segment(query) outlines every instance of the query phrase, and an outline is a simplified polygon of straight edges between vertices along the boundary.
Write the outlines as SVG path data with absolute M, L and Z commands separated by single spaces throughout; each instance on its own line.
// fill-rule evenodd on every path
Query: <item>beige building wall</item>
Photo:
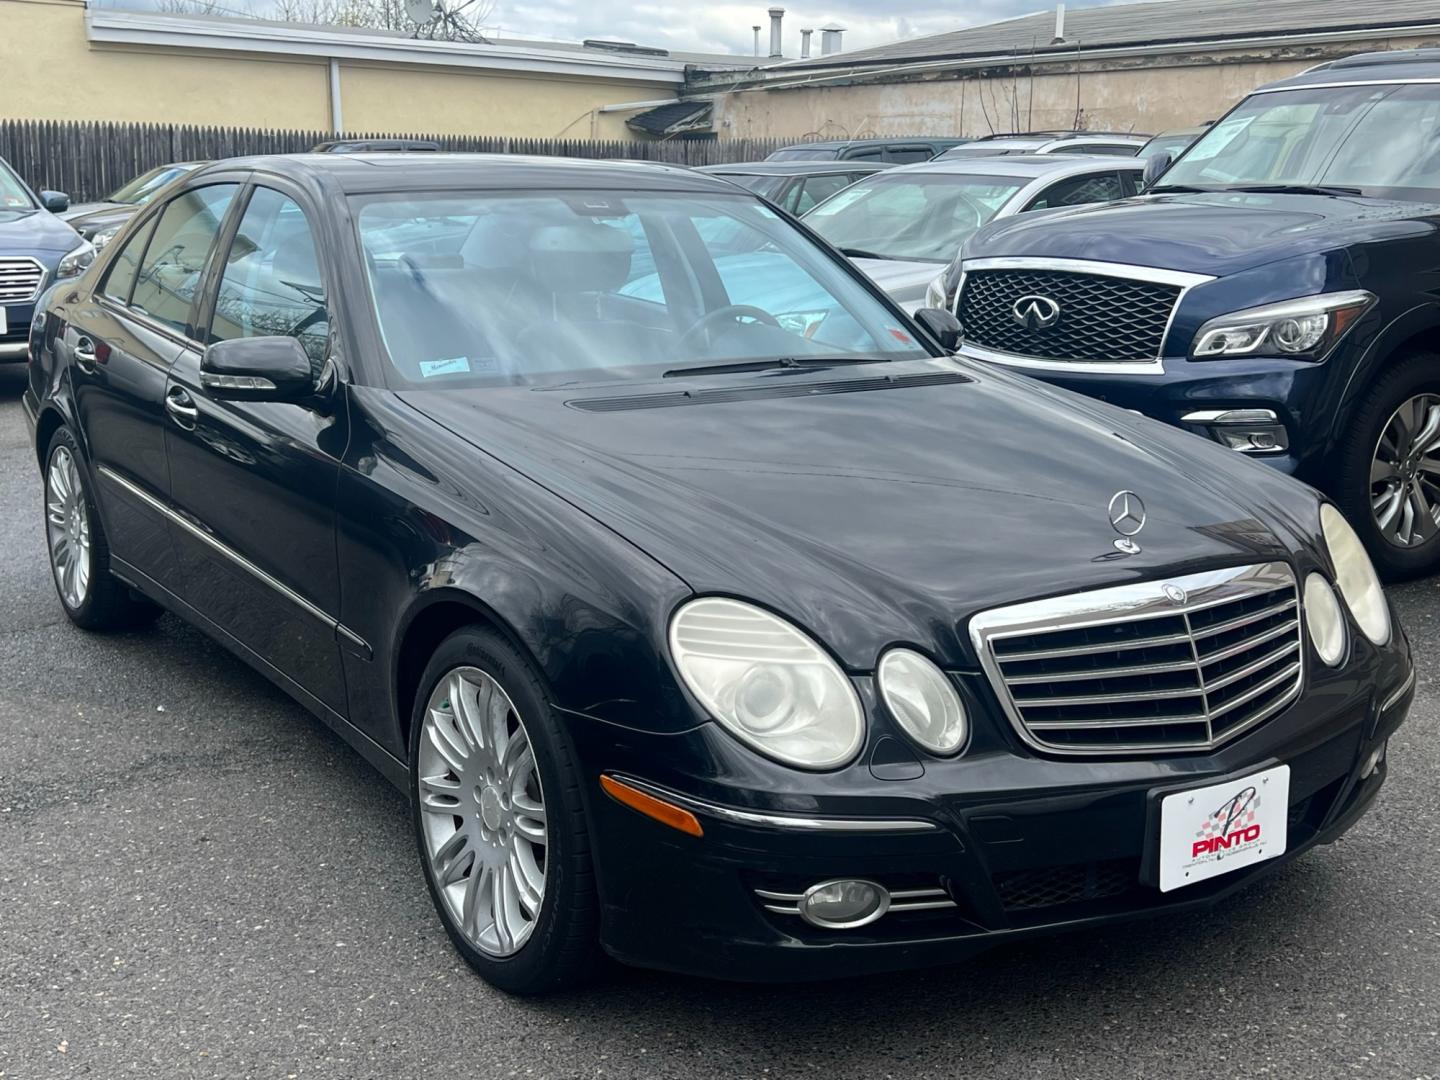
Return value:
M 92 45 L 86 38 L 83 3 L 78 0 L 0 0 L 0 119 L 148 122 L 264 128 L 330 129 L 329 63 L 324 57 L 287 59 L 248 54 Z M 674 97 L 674 84 L 521 74 L 512 75 L 420 65 L 374 65 L 341 61 L 342 122 L 347 131 L 620 139 L 636 138 L 624 124 L 627 114 L 594 112 L 605 104 Z
M 951 73 L 919 81 L 782 90 L 751 90 L 715 95 L 716 131 L 722 137 L 856 137 L 897 134 L 973 136 L 999 131 L 1062 129 L 1078 126 L 1099 130 L 1157 132 L 1217 118 L 1258 85 L 1295 74 L 1333 55 L 1437 43 L 1436 39 L 1397 39 L 1367 42 L 1321 55 L 1274 59 L 1240 52 L 1108 62 L 1104 70 L 1094 63 L 1056 72 L 957 78 Z

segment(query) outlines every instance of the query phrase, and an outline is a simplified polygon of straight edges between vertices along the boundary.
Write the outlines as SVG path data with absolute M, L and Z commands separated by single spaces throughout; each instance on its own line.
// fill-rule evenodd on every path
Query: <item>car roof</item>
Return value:
M 913 136 L 902 136 L 898 135 L 884 138 L 863 138 L 840 140 L 805 141 L 778 147 L 777 150 L 812 149 L 838 149 L 859 146 L 881 146 L 905 143 L 944 144 L 961 144 L 972 140 L 961 137 L 944 137 L 917 135 Z
M 942 159 L 902 166 L 886 171 L 887 176 L 916 172 L 945 173 L 969 175 L 990 175 L 1027 179 L 1117 168 L 1128 168 L 1134 171 L 1143 171 L 1144 164 L 1140 159 L 1130 156 L 1075 154 L 1015 154 L 962 158 Z
M 885 164 L 841 159 L 824 159 L 826 160 L 764 161 L 718 164 L 698 167 L 697 171 L 714 175 L 824 175 L 843 172 L 870 172 L 883 171 L 890 167 Z
M 1255 92 L 1260 93 L 1306 86 L 1395 81 L 1402 82 L 1440 81 L 1440 48 L 1403 49 L 1358 54 L 1315 66 L 1297 75 L 1259 87 Z
M 709 191 L 733 194 L 737 188 L 726 180 L 685 167 L 664 164 L 501 154 L 416 152 L 382 152 L 376 153 L 271 155 L 229 159 L 217 162 L 191 176 L 234 171 L 265 172 L 304 184 L 352 194 L 399 191 L 547 189 L 582 188 Z

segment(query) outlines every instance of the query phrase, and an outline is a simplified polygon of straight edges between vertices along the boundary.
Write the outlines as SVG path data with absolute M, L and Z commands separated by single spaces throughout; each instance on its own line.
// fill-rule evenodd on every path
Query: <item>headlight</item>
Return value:
M 1334 506 L 1326 503 L 1320 509 L 1321 528 L 1330 556 L 1338 588 L 1358 626 L 1368 639 L 1376 645 L 1383 645 L 1389 640 L 1391 631 L 1389 612 L 1382 587 L 1362 543 L 1349 524 Z
M 88 239 L 96 252 L 104 248 L 122 227 L 123 223 L 118 223 L 98 228 L 89 234 Z
M 670 625 L 670 648 L 681 678 L 707 711 L 734 735 L 758 751 L 791 765 L 812 769 L 835 768 L 851 760 L 860 749 L 864 736 L 864 715 L 857 695 L 848 678 L 818 645 L 792 625 L 753 605 L 713 596 L 690 601 L 677 611 Z
M 1311 642 L 1323 662 L 1332 667 L 1339 663 L 1345 652 L 1345 626 L 1343 616 L 1333 590 L 1323 576 L 1317 573 L 1312 573 L 1307 576 L 1304 587 L 1304 603 L 1306 620 Z
M 1262 355 L 1295 357 L 1301 359 L 1319 360 L 1375 300 L 1374 294 L 1358 290 L 1317 295 L 1226 314 L 1210 320 L 1201 327 L 1192 344 L 1191 355 L 1196 359 Z
M 64 256 L 59 262 L 56 273 L 57 280 L 76 276 L 82 273 L 95 261 L 96 249 L 90 242 L 83 240 L 79 245 Z
M 964 744 L 968 729 L 966 712 L 957 692 L 948 677 L 929 658 L 908 649 L 896 648 L 885 653 L 880 662 L 877 677 L 882 700 L 903 730 L 923 748 L 939 755 L 953 754 Z
M 926 288 L 924 303 L 924 307 L 946 309 L 945 271 L 943 271 L 930 281 Z

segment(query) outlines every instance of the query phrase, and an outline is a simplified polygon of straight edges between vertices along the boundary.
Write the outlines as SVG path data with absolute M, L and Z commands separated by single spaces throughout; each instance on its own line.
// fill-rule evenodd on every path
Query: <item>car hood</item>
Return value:
M 0 256 L 44 252 L 69 252 L 81 242 L 74 228 L 46 211 L 35 209 L 20 211 L 0 209 Z
M 1435 223 L 1419 219 L 1440 214 L 1440 205 L 1351 197 L 1214 193 L 1144 196 L 1109 204 L 1096 204 L 1032 216 L 1022 214 L 988 223 L 965 244 L 965 259 L 995 256 L 1069 258 L 1157 267 L 1220 277 L 1286 258 L 1340 248 L 1352 242 L 1434 233 Z
M 910 314 L 923 305 L 926 289 L 929 283 L 944 270 L 943 264 L 931 262 L 882 259 L 857 258 L 852 260 L 853 264 L 878 285 Z
M 122 208 L 133 210 L 134 208 L 127 204 L 104 201 L 72 204 L 66 210 L 57 215 L 66 221 L 72 222 L 76 219 L 89 216 L 98 212 Z
M 958 360 L 937 360 L 584 387 L 408 391 L 401 398 L 454 433 L 560 495 L 652 556 L 698 592 L 748 597 L 785 614 L 825 641 L 853 670 L 868 670 L 888 642 L 912 641 L 958 667 L 973 664 L 963 625 L 971 614 L 990 607 L 1090 587 L 1283 557 L 1315 529 L 1315 495 L 1286 477 L 1198 438 L 1063 390 Z M 1107 505 L 1122 489 L 1139 493 L 1149 514 L 1136 556 L 1117 551 Z
M 77 215 L 67 215 L 64 219 L 83 236 L 114 225 L 122 224 L 139 210 L 139 206 L 127 204 L 92 204 L 94 208 L 85 213 Z

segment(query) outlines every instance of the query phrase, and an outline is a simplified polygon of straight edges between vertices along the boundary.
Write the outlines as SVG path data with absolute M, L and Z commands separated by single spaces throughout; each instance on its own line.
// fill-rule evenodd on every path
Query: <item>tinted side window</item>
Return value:
M 129 238 L 109 268 L 100 289 L 102 294 L 122 304 L 128 304 L 138 271 L 140 260 L 145 250 L 146 242 L 155 227 L 153 218 Z
M 256 188 L 245 210 L 228 253 L 218 289 L 207 343 L 257 336 L 292 336 L 298 339 L 311 359 L 312 369 L 318 374 L 327 354 L 329 325 L 324 288 L 312 230 L 298 203 L 271 188 Z
M 811 177 L 805 180 L 794 209 L 795 214 L 803 214 L 818 203 L 846 187 L 852 182 L 849 173 L 836 175 Z
M 847 152 L 843 155 L 846 160 L 855 160 L 881 162 L 884 158 L 884 150 L 880 147 L 866 147 Z
M 1034 210 L 1077 205 L 1123 198 L 1124 191 L 1117 171 L 1074 177 L 1060 181 L 1046 189 L 1027 206 L 1025 210 Z
M 132 306 L 180 333 L 195 336 L 189 323 L 190 313 L 209 251 L 238 185 L 222 184 L 192 189 L 172 199 L 164 208 L 158 220 L 137 279 L 131 302 Z
M 931 148 L 927 146 L 891 146 L 886 148 L 884 156 L 885 161 L 901 164 L 916 163 L 930 160 L 934 156 Z

